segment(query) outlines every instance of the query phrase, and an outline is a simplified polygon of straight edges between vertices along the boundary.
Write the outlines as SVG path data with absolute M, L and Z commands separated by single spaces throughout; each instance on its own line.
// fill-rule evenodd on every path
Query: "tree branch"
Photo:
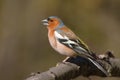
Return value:
M 81 57 L 76 57 L 78 58 L 69 58 L 67 61 L 67 62 L 58 63 L 56 67 L 53 67 L 51 68 L 47 71 L 40 73 L 39 72 L 37 73 L 32 74 L 29 78 L 25 79 L 28 80 L 69 80 L 81 75 L 88 77 L 94 75 L 102 77 L 105 77 L 105 75 L 93 65 L 86 59 Z M 115 77 L 114 76 L 120 77 L 120 59 L 113 58 L 109 57 L 109 60 L 107 55 L 107 58 L 105 56 L 104 58 L 106 59 L 101 58 L 102 59 L 98 60 L 103 66 L 111 75 L 111 76 Z

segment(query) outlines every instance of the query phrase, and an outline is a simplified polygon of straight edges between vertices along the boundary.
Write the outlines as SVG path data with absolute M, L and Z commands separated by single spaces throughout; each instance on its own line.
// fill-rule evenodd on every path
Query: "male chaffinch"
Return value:
M 60 54 L 65 55 L 68 57 L 82 56 L 83 57 L 87 59 L 91 62 L 100 70 L 107 76 L 109 75 L 107 71 L 103 68 L 101 64 L 99 64 L 99 63 L 93 55 L 93 54 L 85 43 L 76 36 L 75 33 L 74 33 L 66 26 L 64 24 L 61 19 L 55 16 L 51 16 L 46 19 L 42 20 L 44 26 L 45 25 L 46 25 L 48 30 L 48 37 L 50 44 L 54 50 L 55 50 L 60 53 Z

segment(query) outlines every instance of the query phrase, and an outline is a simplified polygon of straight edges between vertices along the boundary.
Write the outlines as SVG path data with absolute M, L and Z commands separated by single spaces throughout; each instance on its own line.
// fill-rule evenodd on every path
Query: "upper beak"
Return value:
M 42 20 L 43 25 L 49 25 L 48 21 L 49 20 L 46 19 Z

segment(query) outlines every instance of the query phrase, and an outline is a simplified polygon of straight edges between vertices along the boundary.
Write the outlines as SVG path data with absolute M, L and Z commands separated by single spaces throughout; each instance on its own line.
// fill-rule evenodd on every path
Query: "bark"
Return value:
M 34 73 L 29 77 L 25 80 L 70 80 L 76 78 L 78 76 L 82 76 L 80 75 L 87 77 L 91 76 L 95 76 L 106 77 L 99 69 L 86 59 L 81 57 L 77 57 L 79 58 L 70 58 L 65 62 L 58 63 L 57 66 L 51 68 L 47 71 L 40 73 L 41 72 L 35 73 Z M 99 58 L 98 62 L 103 65 L 103 66 L 111 75 L 109 76 L 114 77 L 120 77 L 120 59 L 115 58 L 103 59 L 104 58 L 100 59 Z

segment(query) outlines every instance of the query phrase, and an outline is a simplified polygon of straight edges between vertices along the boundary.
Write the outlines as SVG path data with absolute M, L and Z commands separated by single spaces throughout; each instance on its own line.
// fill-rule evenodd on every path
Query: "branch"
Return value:
M 47 71 L 40 73 L 41 72 L 35 73 L 34 73 L 28 78 L 25 80 L 69 80 L 81 75 L 88 77 L 94 75 L 102 77 L 105 77 L 105 75 L 93 65 L 86 59 L 81 57 L 77 57 L 79 58 L 69 58 L 67 61 L 67 62 L 58 63 L 56 67 L 53 67 L 51 68 Z M 105 59 L 101 58 L 99 61 L 107 71 L 110 71 L 108 72 L 112 75 L 110 76 L 116 77 L 114 76 L 120 77 L 120 59 L 113 58 Z
M 59 63 L 58 66 L 50 68 L 49 70 L 41 73 L 40 74 L 38 73 L 33 74 L 32 76 L 25 80 L 64 80 L 62 79 L 66 80 L 70 80 L 68 79 L 73 78 L 76 76 L 77 73 L 79 76 L 79 66 L 76 65 L 71 63 Z

